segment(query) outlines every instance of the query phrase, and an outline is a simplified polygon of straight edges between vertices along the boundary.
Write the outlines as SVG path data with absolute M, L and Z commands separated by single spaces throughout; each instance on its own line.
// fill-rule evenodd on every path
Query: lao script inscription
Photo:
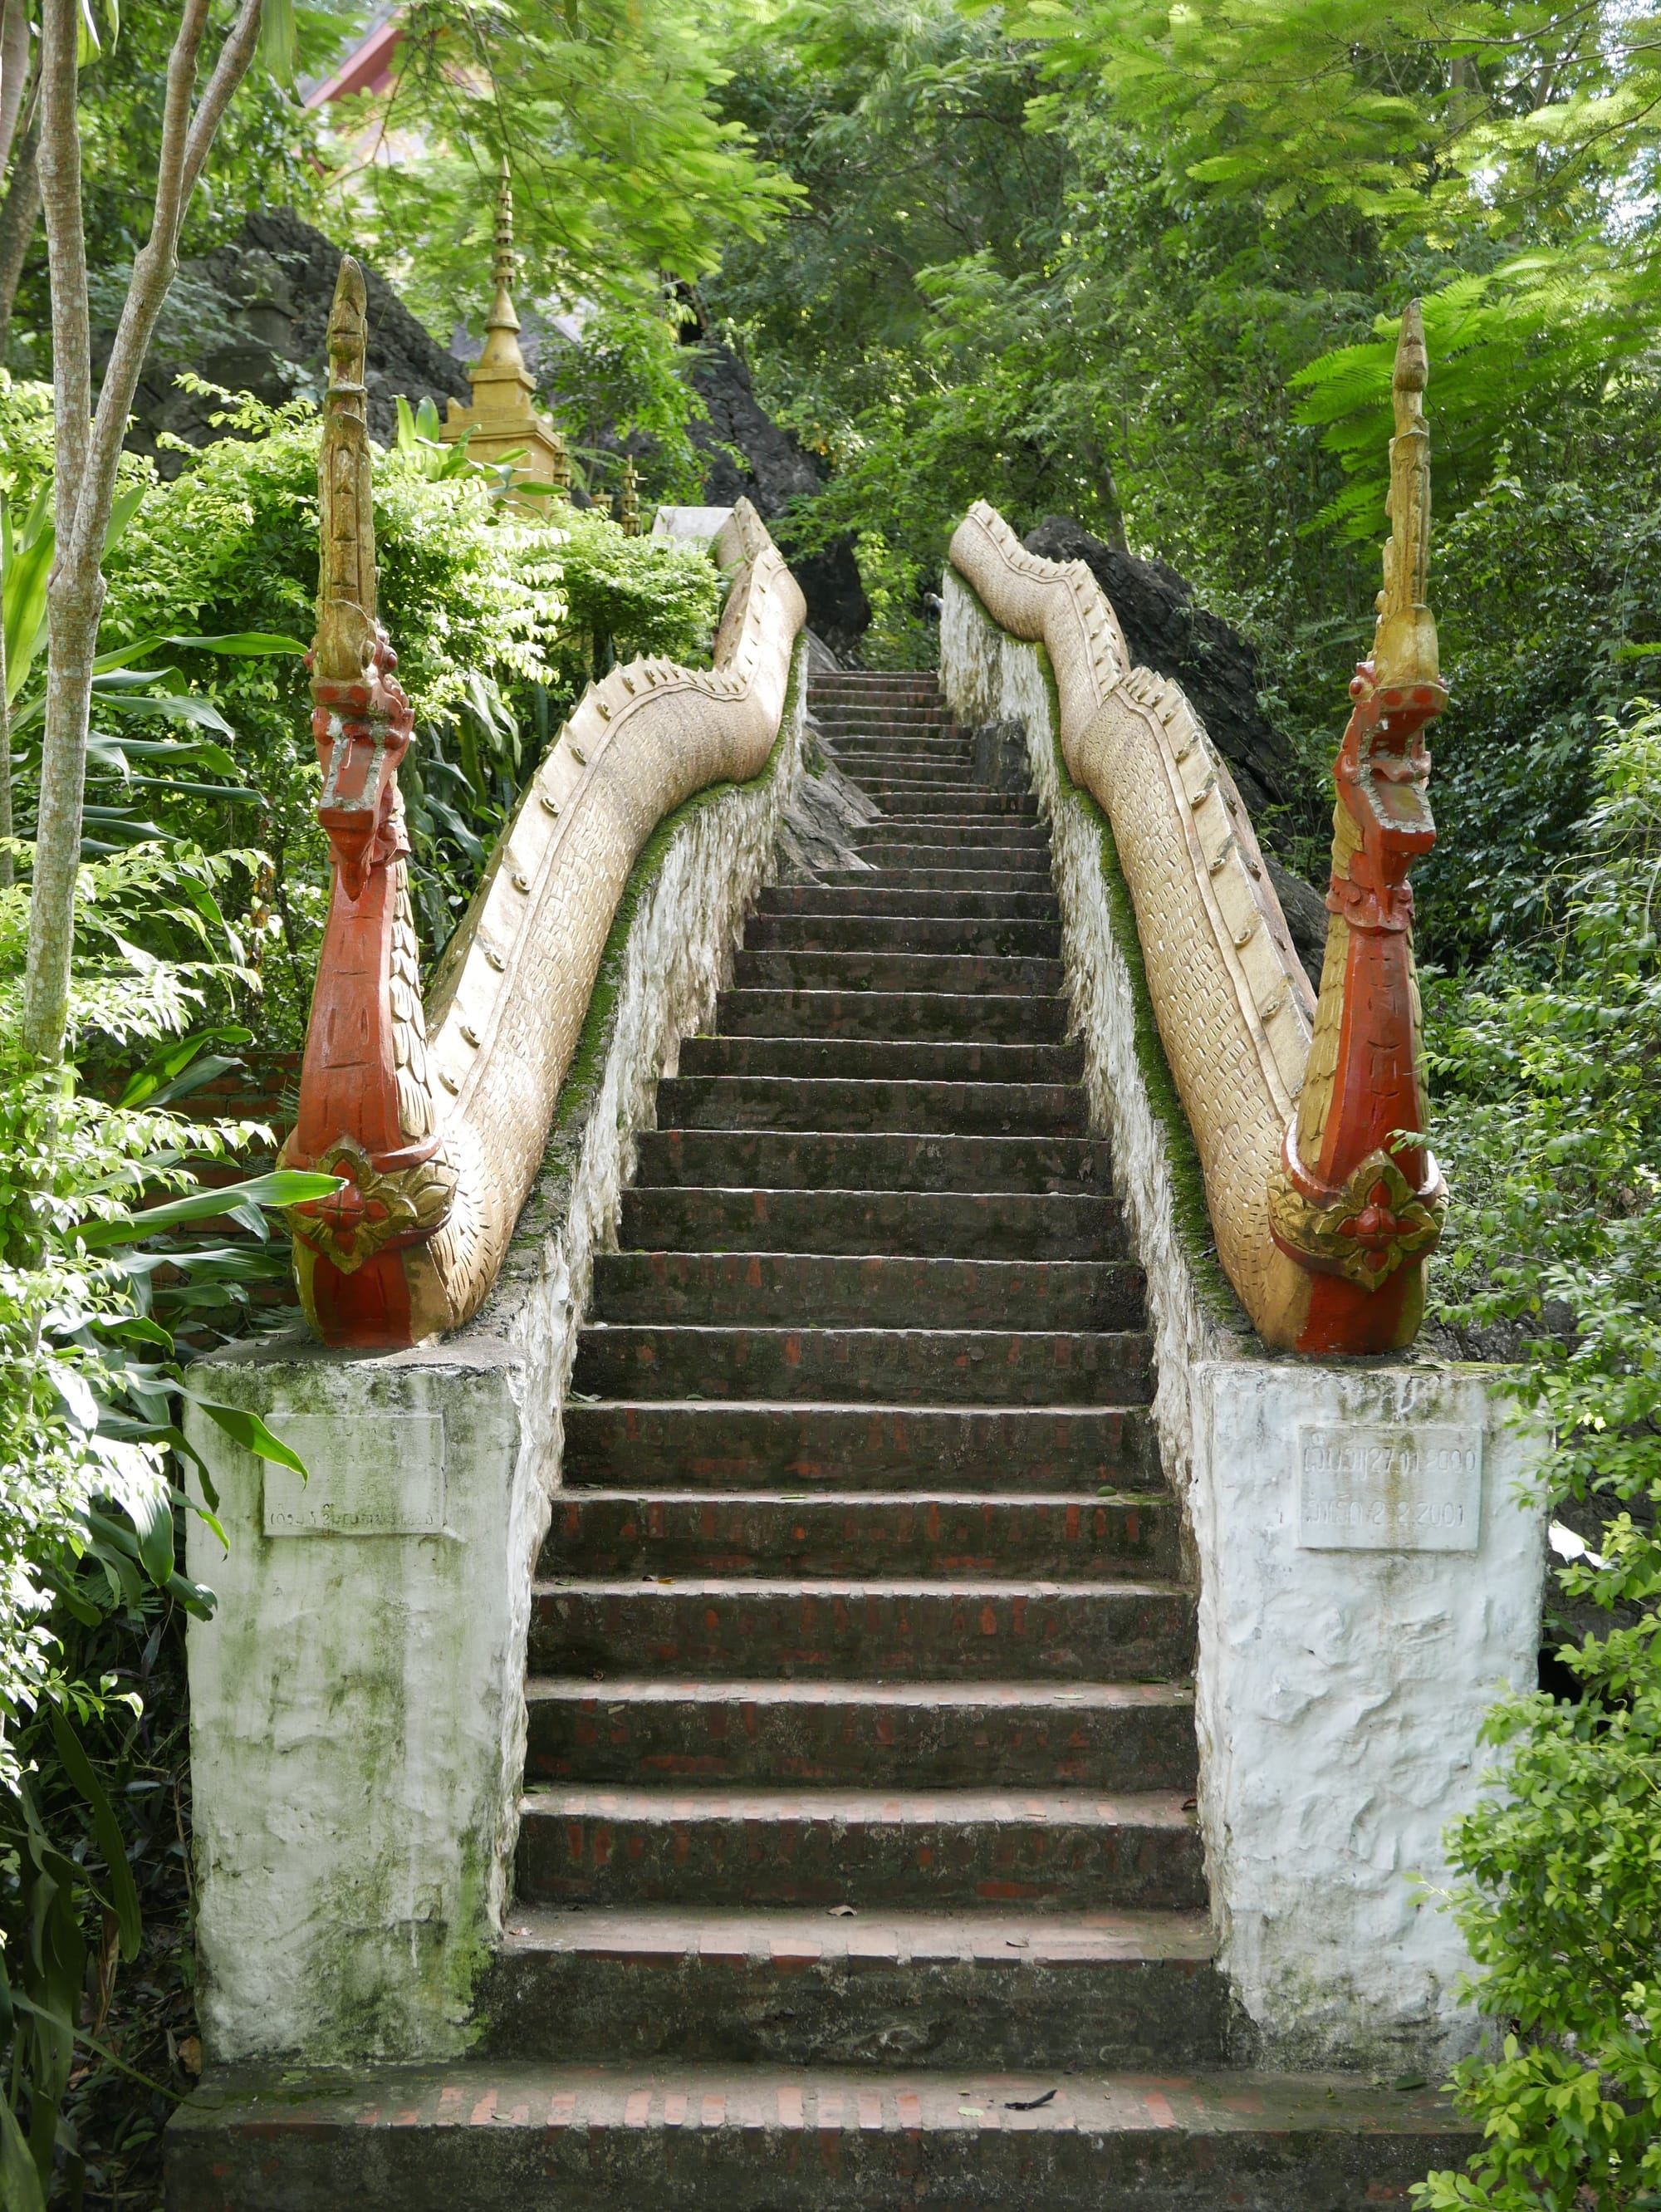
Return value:
M 1337 1428 L 1302 1425 L 1299 1431 L 1298 1543 L 1300 1548 L 1464 1552 L 1478 1548 L 1481 1530 L 1482 1437 L 1480 1430 L 1446 1425 L 1403 1425 L 1399 1427 L 1356 1424 Z
M 264 1532 L 268 1537 L 294 1535 L 401 1536 L 442 1534 L 446 1518 L 446 1439 L 442 1414 L 288 1415 L 275 1411 L 267 1417 L 270 1428 L 306 1464 L 308 1481 L 276 1462 L 264 1462 Z

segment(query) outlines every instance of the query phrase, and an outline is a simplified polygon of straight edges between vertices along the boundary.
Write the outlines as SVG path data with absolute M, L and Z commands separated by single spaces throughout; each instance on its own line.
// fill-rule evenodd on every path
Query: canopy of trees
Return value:
M 178 1519 L 214 1509 L 176 1448 L 181 1351 L 257 1322 L 285 1263 L 261 1213 L 277 1187 L 258 1175 L 235 1197 L 244 1242 L 191 1241 L 208 1177 L 262 1164 L 247 1122 L 181 1118 L 192 1085 L 237 1078 L 248 1045 L 299 1042 L 325 889 L 298 654 L 311 621 L 316 383 L 303 364 L 262 357 L 264 401 L 203 387 L 213 443 L 88 469 L 86 417 L 140 354 L 172 374 L 259 343 L 205 272 L 252 212 L 285 207 L 368 256 L 436 337 L 480 331 L 499 169 L 513 179 L 520 295 L 544 401 L 572 439 L 579 486 L 607 487 L 627 452 L 651 499 L 696 497 L 711 455 L 694 368 L 718 343 L 737 354 L 762 404 L 823 466 L 774 529 L 803 557 L 852 540 L 871 610 L 868 665 L 931 662 L 930 597 L 956 518 L 985 496 L 1026 532 L 1055 515 L 1175 569 L 1249 641 L 1291 774 L 1261 829 L 1281 860 L 1322 883 L 1332 757 L 1378 581 L 1392 331 L 1405 298 L 1424 301 L 1438 510 L 1433 587 L 1453 699 L 1437 731 L 1438 850 L 1416 876 L 1437 1139 L 1456 1198 L 1436 1284 L 1440 1355 L 1503 1356 L 1554 1431 L 1553 1502 L 1594 1550 L 1561 1577 L 1549 1689 L 1495 1712 L 1510 1772 L 1456 1838 L 1462 1913 L 1501 2044 L 1460 2080 L 1492 2142 L 1470 2173 L 1428 2180 L 1426 2207 L 1628 2209 L 1661 2202 L 1655 1793 L 1661 1785 L 1661 723 L 1648 672 L 1661 647 L 1661 24 L 1628 0 L 404 0 L 385 84 L 335 103 L 306 104 L 375 15 L 358 0 L 0 0 L 0 575 L 4 600 L 0 819 L 0 2031 L 13 2040 L 0 2124 L 0 2199 L 153 2203 L 161 2099 L 120 2068 L 187 2085 L 191 2055 L 182 1617 L 213 1602 L 175 1571 Z M 408 787 L 424 948 L 437 955 L 560 711 L 607 651 L 700 651 L 719 586 L 708 564 L 579 518 L 556 542 L 409 408 L 381 474 L 385 603 L 423 731 Z M 204 117 L 193 192 L 180 117 Z M 62 955 L 67 995 L 36 986 Z

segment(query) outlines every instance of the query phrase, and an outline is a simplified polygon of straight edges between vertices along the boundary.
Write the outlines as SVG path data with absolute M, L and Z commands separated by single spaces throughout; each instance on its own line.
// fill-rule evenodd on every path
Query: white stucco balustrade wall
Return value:
M 773 869 L 780 819 L 800 771 L 804 654 L 798 647 L 780 744 L 761 779 L 693 801 L 641 890 L 619 973 L 600 973 L 610 999 L 603 1064 L 526 1208 L 494 1294 L 474 1322 L 446 1339 L 383 1356 L 331 1352 L 297 1334 L 217 1354 L 203 1378 L 220 1399 L 256 1411 L 308 1462 L 309 1484 L 252 1458 L 196 1413 L 189 1429 L 219 1488 L 230 1554 L 198 1523 L 190 1536 L 190 1572 L 217 1590 L 218 1611 L 189 1635 L 202 2021 L 214 2064 L 290 2054 L 306 2063 L 446 2056 L 466 2046 L 475 1982 L 500 1928 L 510 1883 L 525 1748 L 524 1672 L 535 1565 L 561 1477 L 563 1403 L 597 1251 L 613 1237 L 638 1130 L 652 1123 L 657 1082 L 712 1008 L 753 897 Z
M 1484 1764 L 1481 1719 L 1501 1686 L 1534 1680 L 1543 1568 L 1543 1510 L 1526 1492 L 1538 1441 L 1516 1431 L 1497 1370 L 1449 1367 L 1428 1358 L 1329 1363 L 1265 1352 L 1246 1326 L 1204 1237 L 1196 1160 L 1158 1054 L 1130 908 L 1094 803 L 1070 786 L 1058 760 L 1052 679 L 1043 649 L 1002 633 L 963 580 L 949 569 L 943 586 L 942 686 L 960 722 L 1022 721 L 1034 788 L 1051 822 L 1066 970 L 1094 1119 L 1112 1143 L 1116 1187 L 1145 1273 L 1159 1370 L 1154 1417 L 1198 1589 L 1199 1805 L 1220 1963 L 1236 2002 L 1240 2056 L 1282 2065 L 1435 2066 L 1476 2042 L 1478 2021 L 1457 1986 L 1470 1961 L 1454 1922 L 1415 1881 L 1443 1882 L 1442 1831 L 1474 1799 Z

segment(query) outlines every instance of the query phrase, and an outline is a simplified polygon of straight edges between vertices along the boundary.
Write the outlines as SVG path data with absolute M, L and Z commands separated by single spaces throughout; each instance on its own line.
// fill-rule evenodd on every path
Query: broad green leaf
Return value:
M 119 1219 L 85 1223 L 80 1231 L 83 1243 L 94 1249 L 131 1243 L 192 1221 L 219 1218 L 244 1203 L 284 1207 L 322 1199 L 342 1187 L 343 1179 L 307 1170 L 281 1169 L 215 1190 L 205 1190 Z
M 137 1533 L 139 1559 L 156 1587 L 164 1589 L 175 1570 L 173 1521 L 171 1501 L 166 1493 L 151 1492 L 137 1498 L 127 1507 Z
M 191 1400 L 232 1438 L 255 1456 L 290 1468 L 308 1481 L 308 1469 L 296 1454 L 269 1429 L 260 1416 L 246 1410 L 217 1404 L 187 1389 Z
M 271 657 L 285 655 L 303 656 L 308 648 L 299 640 L 282 634 L 247 631 L 212 635 L 172 635 L 160 641 L 176 647 L 208 650 L 230 657 Z
M 261 23 L 260 54 L 263 65 L 279 83 L 286 87 L 293 84 L 295 47 L 295 26 L 294 0 L 264 0 Z
M 107 1796 L 71 1723 L 57 1705 L 47 1705 L 47 1714 L 54 1740 L 66 1773 L 91 1809 L 95 1834 L 108 1869 L 109 1903 L 119 1926 L 121 1954 L 130 1961 L 137 1956 L 142 1939 L 142 1924 L 137 1894 L 121 1830 Z
M 106 696 L 103 704 L 136 718 L 153 717 L 180 720 L 217 731 L 233 739 L 236 734 L 214 701 L 200 695 L 183 694 L 157 696 L 115 693 Z
M 34 2162 L 15 2116 L 4 2096 L 0 2096 L 0 2197 L 7 2212 L 46 2212 L 45 2200 Z

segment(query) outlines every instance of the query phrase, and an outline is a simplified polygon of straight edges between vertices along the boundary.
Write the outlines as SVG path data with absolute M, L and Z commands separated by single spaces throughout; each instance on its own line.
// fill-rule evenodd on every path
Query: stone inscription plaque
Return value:
M 294 1450 L 308 1468 L 309 1481 L 276 1462 L 264 1462 L 264 1532 L 268 1537 L 306 1535 L 383 1536 L 436 1535 L 444 1533 L 446 1504 L 445 1431 L 442 1414 L 310 1415 L 273 1412 L 266 1416 L 268 1427 Z
M 1480 1430 L 1454 1425 L 1354 1424 L 1337 1428 L 1302 1425 L 1299 1431 L 1298 1543 L 1301 1548 L 1452 1552 L 1476 1551 L 1481 1532 L 1482 1436 Z

